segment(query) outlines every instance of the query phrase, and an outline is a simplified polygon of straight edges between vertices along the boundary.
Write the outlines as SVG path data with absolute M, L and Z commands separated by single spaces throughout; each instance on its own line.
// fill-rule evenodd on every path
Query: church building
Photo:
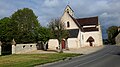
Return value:
M 93 47 L 95 46 L 99 46 L 103 45 L 102 36 L 101 28 L 100 23 L 98 19 L 98 16 L 93 17 L 79 18 L 75 18 L 74 12 L 69 5 L 67 5 L 61 18 L 61 22 L 65 24 L 65 29 L 68 30 L 69 34 L 69 37 L 67 39 L 63 39 L 61 45 L 62 43 L 62 48 L 64 49 L 68 48 L 66 49 L 75 48 L 79 48 L 89 46 Z M 50 39 L 48 43 L 48 48 L 50 49 L 54 49 L 58 48 L 59 44 L 58 45 L 58 40 L 56 39 Z

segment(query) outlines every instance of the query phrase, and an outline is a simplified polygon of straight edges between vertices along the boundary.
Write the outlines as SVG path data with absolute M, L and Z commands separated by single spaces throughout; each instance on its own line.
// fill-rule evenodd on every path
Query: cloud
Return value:
M 108 27 L 114 25 L 120 26 L 120 9 L 119 11 L 120 5 L 120 0 L 0 0 L 0 18 L 6 17 L 11 15 L 16 11 L 19 9 L 24 8 L 29 8 L 33 10 L 34 12 L 38 17 L 38 19 L 41 24 L 41 25 L 46 26 L 50 20 L 58 17 L 62 16 L 64 10 L 66 6 L 69 2 L 69 4 L 74 11 L 77 18 L 95 16 L 99 16 L 99 20 L 101 23 L 103 31 L 103 36 L 106 36 L 106 32 L 105 32 Z
M 57 7 L 59 4 L 59 0 L 45 0 L 43 4 L 43 6 L 48 7 Z

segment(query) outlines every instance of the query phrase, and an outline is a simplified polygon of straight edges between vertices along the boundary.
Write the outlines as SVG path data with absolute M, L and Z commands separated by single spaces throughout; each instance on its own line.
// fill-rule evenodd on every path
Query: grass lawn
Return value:
M 70 57 L 78 56 L 80 54 L 76 54 L 64 53 L 56 53 L 52 54 L 20 54 L 12 55 L 0 56 L 0 67 L 32 67 L 36 65 L 48 63 L 56 61 L 61 60 L 65 58 Z

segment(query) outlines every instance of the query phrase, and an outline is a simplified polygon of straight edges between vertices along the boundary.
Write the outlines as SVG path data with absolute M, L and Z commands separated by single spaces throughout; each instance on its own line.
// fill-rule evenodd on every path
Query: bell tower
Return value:
M 64 11 L 65 12 L 71 15 L 72 16 L 74 16 L 74 12 L 69 5 L 67 5 Z

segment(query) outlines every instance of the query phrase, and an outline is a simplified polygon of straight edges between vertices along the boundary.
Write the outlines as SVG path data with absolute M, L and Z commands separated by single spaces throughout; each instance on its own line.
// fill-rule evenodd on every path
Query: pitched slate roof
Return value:
M 79 29 L 69 29 L 67 30 L 69 34 L 69 38 L 77 38 L 78 37 Z
M 98 28 L 94 27 L 83 28 L 83 26 L 96 25 L 98 25 L 98 17 L 97 16 L 95 17 L 83 18 L 76 19 L 69 14 L 69 15 L 80 29 L 81 29 L 81 31 L 87 32 L 94 31 L 98 31 Z
M 88 18 L 82 18 L 76 19 L 81 26 L 92 25 L 98 25 L 98 17 L 90 17 Z

